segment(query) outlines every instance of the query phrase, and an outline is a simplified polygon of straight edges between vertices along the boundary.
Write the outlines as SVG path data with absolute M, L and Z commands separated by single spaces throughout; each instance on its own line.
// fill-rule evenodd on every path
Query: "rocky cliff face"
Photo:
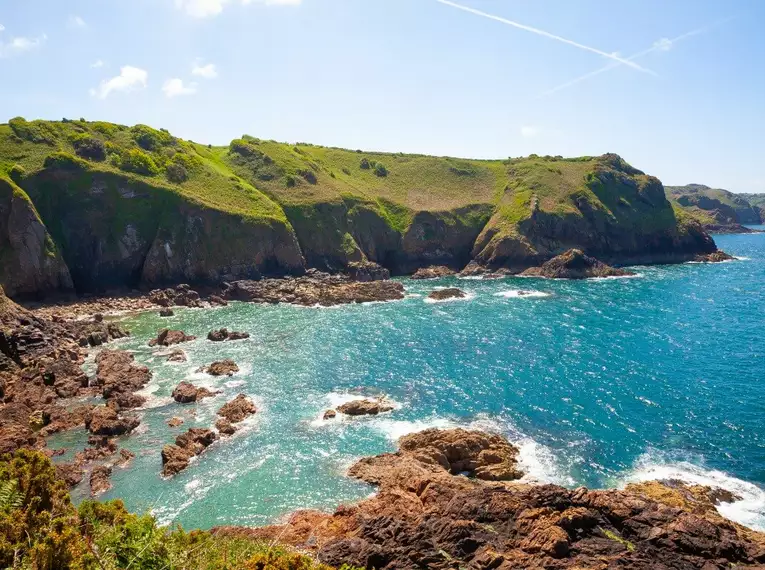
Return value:
M 71 290 L 73 285 L 68 269 L 32 202 L 23 190 L 10 180 L 0 177 L 0 282 L 10 296 L 36 295 L 54 292 Z
M 696 214 L 706 229 L 717 232 L 725 232 L 746 231 L 743 225 L 754 225 L 763 223 L 764 218 L 759 208 L 748 201 L 745 196 L 740 196 L 725 190 L 712 188 L 698 184 L 691 184 L 684 186 L 674 186 L 666 188 L 668 195 L 682 207 L 692 213 Z

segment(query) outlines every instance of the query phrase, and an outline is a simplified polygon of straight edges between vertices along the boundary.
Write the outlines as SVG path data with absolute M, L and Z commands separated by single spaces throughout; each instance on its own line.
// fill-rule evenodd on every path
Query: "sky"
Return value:
M 265 0 L 0 0 L 0 122 L 16 116 L 51 119 L 80 118 L 165 127 L 178 136 L 203 143 L 224 144 L 245 133 L 261 138 L 374 150 L 499 159 L 530 154 L 576 156 L 617 152 L 633 165 L 673 185 L 695 182 L 739 192 L 765 192 L 765 0 Z

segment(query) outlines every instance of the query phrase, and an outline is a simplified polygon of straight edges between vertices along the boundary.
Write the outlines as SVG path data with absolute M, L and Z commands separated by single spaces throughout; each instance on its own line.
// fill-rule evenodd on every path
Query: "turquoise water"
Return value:
M 140 431 L 122 443 L 139 454 L 129 469 L 115 470 L 108 498 L 121 497 L 132 510 L 150 509 L 164 522 L 176 521 L 187 527 L 208 527 L 219 524 L 264 525 L 297 508 L 333 509 L 338 504 L 365 497 L 373 490 L 342 475 L 357 457 L 393 450 L 397 436 L 430 426 L 468 426 L 499 431 L 518 443 L 530 478 L 573 486 L 608 487 L 646 478 L 674 477 L 732 488 L 745 500 L 720 508 L 728 516 L 755 527 L 765 528 L 765 384 L 765 234 L 716 237 L 720 247 L 741 258 L 728 263 L 636 268 L 639 277 L 578 282 L 515 278 L 487 281 L 450 278 L 434 282 L 404 281 L 408 296 L 401 302 L 324 309 L 242 304 L 211 310 L 180 310 L 168 320 L 149 313 L 125 320 L 134 337 L 118 343 L 155 371 Z M 240 392 L 253 396 L 260 410 L 237 436 L 215 444 L 183 473 L 169 481 L 160 478 L 160 447 L 191 425 L 212 426 L 216 409 Z M 394 412 L 373 418 L 323 422 L 321 412 L 356 394 L 386 394 L 399 405 Z M 186 346 L 190 362 L 172 365 L 154 357 L 146 342 L 162 326 L 171 326 L 202 337 Z M 224 390 L 225 394 L 197 405 L 177 405 L 168 396 L 181 379 Z M 233 358 L 243 370 L 232 378 L 215 379 L 193 372 L 199 366 L 224 357 Z M 203 339 L 208 330 L 223 326 L 252 333 L 251 340 L 231 343 L 211 343 Z M 470 294 L 468 300 L 428 303 L 424 296 L 436 286 L 458 286 Z M 187 421 L 181 429 L 169 429 L 164 422 L 176 414 Z M 83 444 L 84 433 L 68 434 L 69 444 Z M 534 296 L 516 296 L 519 289 L 536 291 Z

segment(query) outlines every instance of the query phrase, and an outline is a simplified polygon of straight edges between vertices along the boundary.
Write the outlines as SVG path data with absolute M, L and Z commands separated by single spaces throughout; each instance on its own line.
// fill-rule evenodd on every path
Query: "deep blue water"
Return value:
M 298 508 L 332 509 L 339 503 L 366 497 L 373 489 L 343 476 L 345 469 L 358 457 L 395 449 L 396 437 L 425 427 L 459 425 L 499 431 L 518 443 L 531 478 L 573 486 L 610 487 L 645 478 L 674 477 L 732 488 L 746 500 L 721 507 L 725 514 L 752 526 L 765 528 L 765 297 L 765 234 L 716 236 L 719 247 L 741 258 L 733 262 L 636 268 L 638 278 L 577 281 L 512 278 L 493 281 L 445 279 L 434 282 L 404 281 L 409 296 L 401 302 L 324 309 L 236 304 L 222 309 L 177 311 L 172 319 L 161 319 L 153 313 L 128 318 L 125 323 L 134 336 L 121 344 L 154 370 L 149 408 L 144 411 L 142 430 L 122 443 L 139 454 L 130 468 L 116 471 L 108 498 L 122 497 L 132 510 L 152 509 L 163 522 L 176 521 L 188 527 L 207 527 L 217 524 L 264 524 Z M 160 478 L 160 447 L 189 425 L 212 426 L 216 409 L 240 391 L 253 396 L 261 411 L 232 439 L 215 444 L 183 473 L 170 481 Z M 400 405 L 394 412 L 374 418 L 322 422 L 322 411 L 353 394 L 385 394 Z M 185 346 L 190 362 L 174 366 L 154 357 L 145 342 L 162 326 L 168 325 L 202 337 Z M 189 406 L 174 404 L 168 395 L 183 378 L 225 391 L 224 395 Z M 244 370 L 233 378 L 213 379 L 193 371 L 202 364 L 231 356 Z M 217 344 L 203 340 L 208 330 L 222 326 L 252 333 L 250 341 Z M 471 294 L 467 300 L 425 303 L 426 292 L 438 286 L 458 286 Z M 187 420 L 184 427 L 172 431 L 164 422 L 175 414 Z M 75 432 L 60 440 L 83 446 L 84 434 Z M 537 296 L 515 296 L 519 289 L 537 291 Z

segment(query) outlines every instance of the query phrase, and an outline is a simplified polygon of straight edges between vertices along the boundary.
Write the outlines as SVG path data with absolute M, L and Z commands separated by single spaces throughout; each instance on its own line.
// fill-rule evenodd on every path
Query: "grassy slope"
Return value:
M 666 186 L 667 196 L 676 203 L 684 198 L 706 197 L 736 211 L 747 210 L 751 207 L 758 207 L 758 196 L 765 206 L 765 196 L 737 194 L 723 189 L 717 189 L 695 184 L 683 186 Z M 726 221 L 716 217 L 714 211 L 694 205 L 680 205 L 691 213 L 699 222 L 705 225 L 717 225 Z
M 505 237 L 524 237 L 524 224 L 536 211 L 567 220 L 581 219 L 583 210 L 600 213 L 616 222 L 644 231 L 676 222 L 672 209 L 662 205 L 662 216 L 646 215 L 646 208 L 633 208 L 623 186 L 613 186 L 597 193 L 593 191 L 592 176 L 603 164 L 597 156 L 574 159 L 535 156 L 505 160 L 472 160 L 418 155 L 364 152 L 299 143 L 295 145 L 244 137 L 225 147 L 210 147 L 173 138 L 166 132 L 151 131 L 165 142 L 148 152 L 160 171 L 152 177 L 119 170 L 119 154 L 141 150 L 136 141 L 136 129 L 106 123 L 36 121 L 16 124 L 23 140 L 7 125 L 0 125 L 0 171 L 9 171 L 17 164 L 29 174 L 42 168 L 47 156 L 56 150 L 75 154 L 74 138 L 85 135 L 98 138 L 108 145 L 109 156 L 104 162 L 88 162 L 88 168 L 139 180 L 155 188 L 168 191 L 208 207 L 253 218 L 287 221 L 294 227 L 309 263 L 321 264 L 330 259 L 342 264 L 367 254 L 381 262 L 384 253 L 369 253 L 384 240 L 386 249 L 405 248 L 418 252 L 431 246 L 438 226 L 462 233 L 462 240 L 474 240 L 482 230 L 490 232 L 488 242 L 495 243 Z M 180 184 L 169 182 L 164 172 L 179 155 L 188 167 L 188 180 Z M 354 226 L 354 217 L 360 212 L 372 215 L 377 234 L 362 236 L 358 224 L 370 225 L 368 216 Z M 624 164 L 634 181 L 645 176 Z M 418 212 L 431 213 L 423 228 Z M 466 244 L 456 244 L 455 251 Z

